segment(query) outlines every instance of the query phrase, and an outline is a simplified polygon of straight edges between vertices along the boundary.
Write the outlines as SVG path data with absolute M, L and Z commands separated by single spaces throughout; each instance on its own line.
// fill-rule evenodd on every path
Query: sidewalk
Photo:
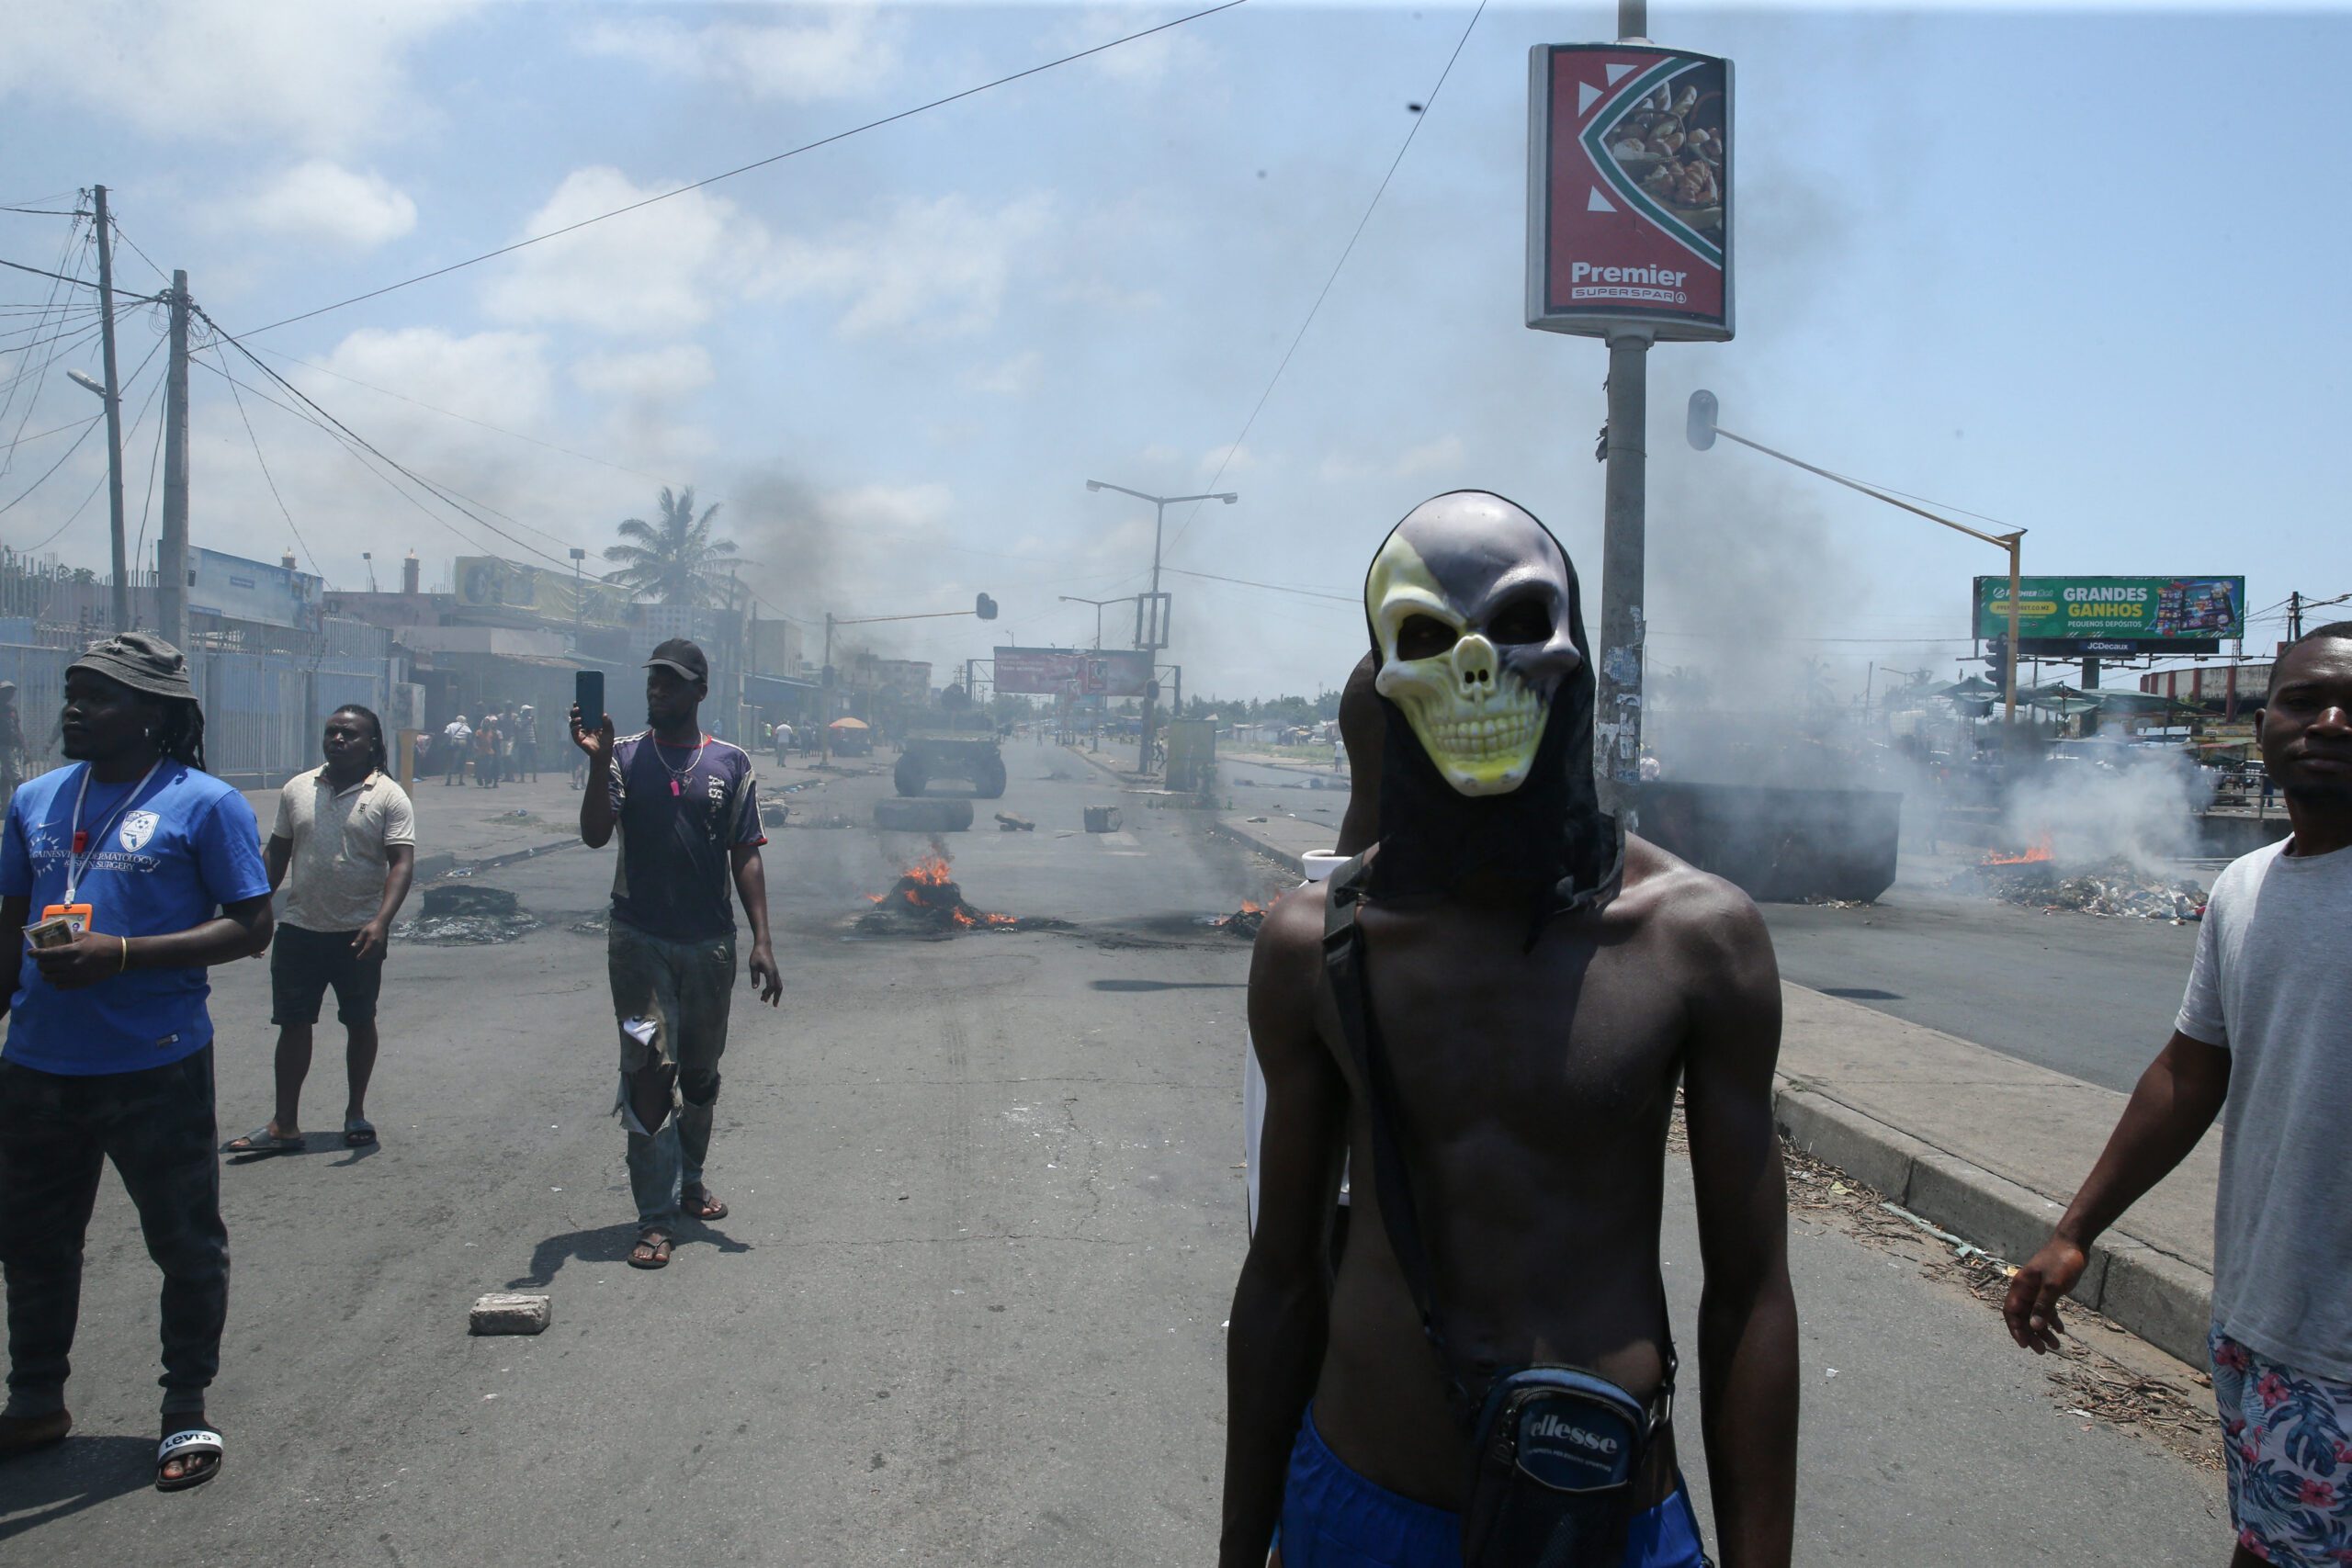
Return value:
M 2092 1165 L 2122 1111 L 2125 1096 L 1847 1000 L 1783 983 L 1784 1026 L 1775 1091 L 1775 1121 L 1790 1140 L 1931 1223 L 2001 1258 L 2020 1261 L 2036 1250 Z M 2218 1126 L 2178 1169 L 2133 1209 L 2122 1226 L 2098 1243 L 2075 1297 L 2191 1366 L 2205 1365 L 2213 1252 L 2212 1223 L 2221 1145 Z M 1212 820 L 1211 829 L 1296 869 L 1304 853 L 1331 848 L 1329 826 L 1275 815 L 1261 820 L 1228 813 Z

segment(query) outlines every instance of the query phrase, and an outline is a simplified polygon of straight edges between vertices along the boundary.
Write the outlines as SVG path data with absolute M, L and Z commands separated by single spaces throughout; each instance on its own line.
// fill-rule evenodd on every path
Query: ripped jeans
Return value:
M 608 939 L 608 970 L 619 1035 L 619 1083 L 616 1108 L 628 1132 L 628 1165 L 640 1226 L 675 1230 L 684 1188 L 701 1185 L 708 1148 L 736 970 L 734 934 L 696 941 L 673 941 L 644 932 L 615 919 Z M 632 1103 L 632 1089 L 653 1074 L 669 1103 L 659 1124 L 648 1129 Z

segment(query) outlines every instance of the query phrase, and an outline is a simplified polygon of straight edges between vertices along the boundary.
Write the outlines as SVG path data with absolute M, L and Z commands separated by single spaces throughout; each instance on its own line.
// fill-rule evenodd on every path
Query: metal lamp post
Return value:
M 1688 410 L 1686 435 L 1693 449 L 1705 451 L 1721 436 L 1962 534 L 2005 549 L 2007 555 L 2009 589 L 2007 624 L 2008 652 L 2004 706 L 2005 736 L 2015 722 L 2020 610 L 2020 567 L 2022 527 L 2004 535 L 1990 534 L 1944 517 L 1870 486 L 1805 462 L 1723 428 L 1715 422 L 1720 403 L 1714 394 L 1703 389 L 1692 392 Z
M 1155 539 L 1150 590 L 1138 603 L 1136 648 L 1155 654 L 1168 646 L 1168 600 L 1159 588 L 1165 506 L 1173 503 L 1216 500 L 1228 505 L 1238 502 L 1238 492 L 1216 492 L 1171 496 L 1161 496 L 1092 479 L 1084 481 L 1089 491 L 1111 491 L 1153 503 L 1155 507 Z M 1138 764 L 1140 772 L 1149 773 L 1154 719 L 1154 699 L 1148 689 L 1143 705 Z

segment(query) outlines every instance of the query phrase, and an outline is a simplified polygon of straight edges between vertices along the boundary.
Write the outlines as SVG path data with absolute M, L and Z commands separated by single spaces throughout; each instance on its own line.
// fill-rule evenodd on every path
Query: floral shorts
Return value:
M 2311 1568 L 2352 1562 L 2352 1384 L 2299 1371 L 2264 1357 L 2215 1326 L 2209 1339 L 2216 1399 L 2222 1423 L 2231 1513 L 2244 1549 L 2281 1568 Z

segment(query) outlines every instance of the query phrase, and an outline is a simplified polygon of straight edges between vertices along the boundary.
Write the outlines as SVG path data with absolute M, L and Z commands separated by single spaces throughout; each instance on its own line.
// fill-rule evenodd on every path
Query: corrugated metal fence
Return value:
M 357 702 L 381 715 L 390 712 L 395 668 L 389 659 L 230 652 L 200 649 L 191 655 L 191 678 L 205 715 L 209 771 L 243 788 L 267 787 L 321 761 L 319 737 L 324 716 L 342 705 Z M 80 649 L 0 642 L 0 680 L 15 682 L 26 748 L 25 776 L 32 776 L 59 764 L 58 716 L 63 698 L 63 673 Z M 0 621 L 0 635 L 12 629 Z

